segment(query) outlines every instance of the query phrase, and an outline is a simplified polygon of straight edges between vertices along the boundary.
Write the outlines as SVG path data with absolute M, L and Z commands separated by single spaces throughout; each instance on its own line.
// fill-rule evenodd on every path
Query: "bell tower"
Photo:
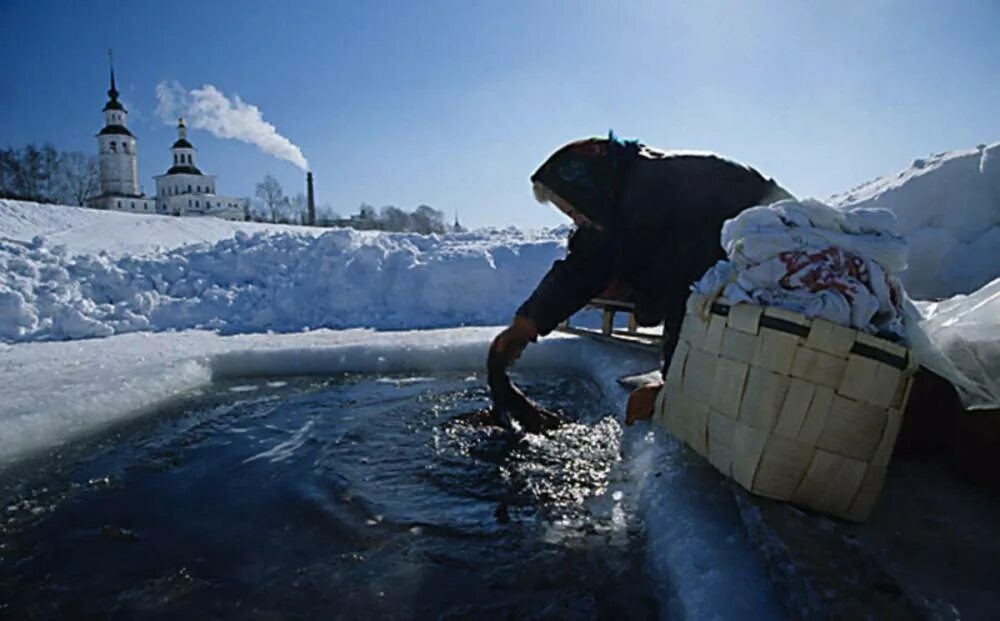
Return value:
M 139 196 L 136 143 L 136 139 L 126 126 L 127 110 L 118 100 L 119 93 L 116 88 L 113 60 L 109 49 L 110 87 L 107 93 L 109 98 L 103 109 L 105 125 L 97 135 L 99 168 L 99 181 L 100 195 L 105 196 L 113 195 L 133 197 Z

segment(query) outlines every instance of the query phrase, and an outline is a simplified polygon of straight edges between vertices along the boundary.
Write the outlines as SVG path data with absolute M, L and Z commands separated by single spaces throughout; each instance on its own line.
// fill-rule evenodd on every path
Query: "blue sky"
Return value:
M 140 180 L 148 194 L 154 189 L 152 176 L 166 170 L 175 130 L 155 116 L 157 82 L 174 79 L 190 89 L 209 83 L 260 108 L 266 120 L 302 149 L 315 173 L 319 201 L 346 215 L 363 202 L 411 209 L 422 203 L 459 215 L 465 224 L 536 226 L 560 224 L 565 217 L 532 200 L 527 176 L 560 143 L 608 130 L 658 147 L 713 150 L 751 164 L 801 195 L 825 196 L 906 166 L 916 156 L 1000 140 L 1000 36 L 1000 3 L 990 1 L 724 2 L 703 1 L 665 2 L 441 2 L 72 2 L 0 0 L 0 147 L 48 141 L 63 149 L 95 152 L 107 82 L 106 48 L 114 47 L 119 87 L 139 142 Z M 201 169 L 219 175 L 219 193 L 251 195 L 256 182 L 270 172 L 292 192 L 301 188 L 304 176 L 294 165 L 262 153 L 251 145 L 192 130 Z

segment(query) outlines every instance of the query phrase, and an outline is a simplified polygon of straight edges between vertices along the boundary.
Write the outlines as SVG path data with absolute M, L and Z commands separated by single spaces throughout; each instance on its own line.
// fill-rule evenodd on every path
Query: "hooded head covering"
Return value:
M 634 141 L 621 141 L 611 132 L 607 138 L 592 138 L 575 141 L 563 146 L 547 159 L 531 177 L 533 183 L 540 183 L 591 220 L 608 228 L 612 223 L 621 197 L 625 174 L 639 150 L 638 142 Z

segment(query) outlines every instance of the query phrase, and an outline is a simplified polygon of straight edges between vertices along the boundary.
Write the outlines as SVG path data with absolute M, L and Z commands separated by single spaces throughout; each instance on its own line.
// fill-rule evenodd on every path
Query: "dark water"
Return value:
M 488 404 L 481 378 L 452 374 L 421 378 L 358 376 L 220 385 L 151 418 L 0 475 L 0 618 L 296 619 L 649 618 L 658 614 L 642 569 L 642 532 L 631 511 L 628 477 L 620 463 L 620 429 L 593 386 L 581 378 L 536 375 L 518 380 L 531 395 L 576 421 L 544 436 L 523 436 L 453 421 L 455 416 Z

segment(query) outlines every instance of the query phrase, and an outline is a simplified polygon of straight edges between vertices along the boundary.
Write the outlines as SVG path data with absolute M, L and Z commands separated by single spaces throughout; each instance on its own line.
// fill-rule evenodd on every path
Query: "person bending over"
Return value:
M 540 203 L 551 203 L 572 219 L 577 228 L 570 238 L 566 258 L 555 261 L 528 299 L 517 309 L 511 325 L 493 339 L 486 364 L 495 414 L 505 410 L 530 432 L 557 426 L 559 419 L 528 400 L 507 377 L 506 369 L 519 357 L 527 345 L 545 335 L 612 285 L 630 289 L 638 324 L 648 326 L 665 322 L 662 372 L 666 370 L 685 311 L 690 284 L 725 255 L 718 241 L 723 222 L 749 207 L 794 198 L 786 190 L 751 167 L 711 153 L 660 151 L 635 141 L 621 141 L 611 133 L 608 138 L 579 139 L 558 149 L 530 176 L 535 196 Z M 649 416 L 659 384 L 635 390 L 629 401 L 628 421 Z

